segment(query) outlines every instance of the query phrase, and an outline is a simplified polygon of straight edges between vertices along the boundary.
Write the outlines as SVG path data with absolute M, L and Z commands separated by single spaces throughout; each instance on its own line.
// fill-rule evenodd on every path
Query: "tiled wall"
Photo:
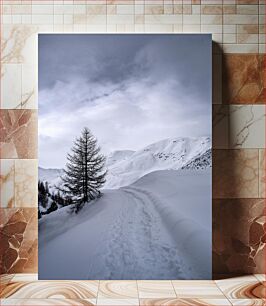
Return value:
M 120 33 L 213 33 L 213 39 L 213 207 L 213 274 L 256 273 L 264 273 L 266 236 L 265 231 L 265 164 L 264 159 L 265 135 L 264 61 L 265 39 L 265 0 L 259 0 L 63 0 L 0 0 L 1 4 L 1 108 L 0 112 L 1 200 L 0 256 L 2 273 L 37 272 L 37 137 L 37 33 L 93 33 L 97 32 Z

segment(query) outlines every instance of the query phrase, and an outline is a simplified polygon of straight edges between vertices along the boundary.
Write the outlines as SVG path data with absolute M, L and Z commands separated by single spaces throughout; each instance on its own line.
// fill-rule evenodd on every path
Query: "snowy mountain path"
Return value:
M 154 205 L 154 200 L 148 195 L 133 188 L 128 187 L 116 190 L 106 191 L 106 194 L 97 202 L 93 206 L 84 208 L 93 213 L 99 204 L 98 211 L 101 215 L 100 207 L 103 200 L 108 200 L 111 209 L 104 207 L 109 210 L 108 215 L 108 219 L 104 218 L 105 222 L 101 225 L 101 229 L 98 233 L 94 232 L 94 243 L 88 235 L 81 237 L 80 233 L 89 231 L 94 222 L 89 220 L 77 225 L 71 230 L 59 232 L 55 238 L 50 237 L 40 245 L 45 245 L 45 253 L 53 255 L 42 259 L 55 266 L 57 271 L 56 276 L 60 265 L 59 258 L 63 258 L 70 261 L 70 256 L 74 256 L 71 250 L 78 248 L 78 245 L 86 245 L 86 248 L 83 247 L 83 253 L 81 261 L 77 265 L 84 261 L 83 272 L 86 279 L 95 279 L 101 275 L 103 279 L 128 279 L 129 275 L 133 275 L 137 278 L 142 279 L 143 275 L 152 277 L 156 279 L 168 279 L 170 275 L 173 279 L 177 278 L 180 279 L 184 278 L 181 268 L 181 264 L 176 246 L 168 231 L 162 224 L 162 220 Z M 96 258 L 100 258 L 105 268 L 103 273 L 102 269 L 102 265 L 89 264 L 95 261 L 87 260 L 92 257 Z M 78 241 L 72 239 L 70 244 L 61 243 L 70 235 L 78 237 Z M 64 271 L 60 269 L 67 279 L 70 272 L 73 278 L 74 269 L 70 268 L 70 271 Z M 105 243 L 100 245 L 95 241 L 105 241 Z M 42 257 L 42 248 L 40 248 L 40 256 Z M 116 199 L 115 203 L 112 199 Z
M 39 222 L 39 263 L 39 274 L 42 279 L 162 279 L 196 279 L 202 276 L 207 279 L 212 274 L 208 263 L 211 256 L 211 233 L 204 227 L 211 221 L 211 213 L 207 214 L 203 211 L 211 200 L 209 194 L 201 191 L 211 189 L 209 171 L 165 170 L 147 174 L 130 186 L 107 190 L 103 190 L 103 196 L 93 202 L 86 204 L 78 214 L 69 214 L 69 207 L 64 207 L 60 209 L 42 217 Z M 189 193 L 185 188 L 193 189 L 193 194 Z
M 179 258 L 177 249 L 172 239 L 164 226 L 162 226 L 162 221 L 154 205 L 153 198 L 133 187 L 128 187 L 119 189 L 127 195 L 127 205 L 124 205 L 122 210 L 113 227 L 110 232 L 113 237 L 110 241 L 109 246 L 109 254 L 107 258 L 107 265 L 112 267 L 109 278 L 114 279 L 125 279 L 131 274 L 135 274 L 137 278 L 142 278 L 143 274 L 150 275 L 156 268 L 157 274 L 154 278 L 167 279 L 170 271 L 173 278 L 183 278 L 181 270 L 181 264 L 178 259 Z M 123 265 L 124 271 L 117 271 L 117 265 Z

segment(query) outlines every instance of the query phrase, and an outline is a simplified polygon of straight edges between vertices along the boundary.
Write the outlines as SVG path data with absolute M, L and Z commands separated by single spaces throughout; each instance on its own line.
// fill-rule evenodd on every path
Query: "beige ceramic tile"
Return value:
M 234 150 L 213 150 L 213 198 L 258 198 L 259 175 L 258 172 L 259 154 L 257 149 L 238 149 Z
M 44 4 L 40 5 L 36 5 L 35 3 L 32 3 L 32 14 L 53 14 L 54 10 L 54 6 L 52 5 L 48 5 Z
M 36 70 L 37 61 L 34 66 L 34 64 L 22 64 L 22 88 L 21 99 L 20 108 L 23 108 L 34 109 L 38 107 L 37 98 L 37 90 L 38 92 L 37 85 L 37 68 Z
M 258 53 L 259 49 L 257 44 L 225 44 L 224 43 L 223 48 L 224 53 L 239 53 L 243 54 L 250 53 Z
M 14 207 L 15 203 L 14 190 L 15 190 L 14 186 L 15 178 L 15 165 L 14 160 L 6 160 L 2 159 L 1 161 L 0 159 L 0 196 L 1 194 L 0 201 L 0 206 L 2 207 L 11 208 L 9 207 Z
M 137 299 L 97 299 L 97 305 L 101 305 L 106 306 L 104 305 L 120 306 L 118 305 L 125 306 L 139 306 L 139 300 Z
M 206 298 L 221 299 L 225 298 L 221 291 L 216 285 L 214 281 L 207 281 L 201 280 L 203 281 L 172 281 L 177 297 L 182 298 Z
M 133 14 L 131 15 L 107 15 L 107 24 L 134 24 L 134 16 Z
M 140 306 L 186 306 L 190 305 L 191 306 L 227 306 L 231 305 L 229 301 L 228 300 L 224 298 L 225 299 L 175 299 L 159 298 L 157 299 L 140 299 Z
M 24 306 L 71 306 L 89 306 L 96 305 L 96 299 L 82 299 L 84 300 L 78 299 L 73 300 L 69 299 L 2 299 L 1 301 L 1 305 L 6 305 L 13 306 L 17 305 Z
M 200 32 L 200 24 L 184 24 L 183 27 L 183 33 L 195 33 Z
M 230 299 L 258 299 L 265 298 L 265 288 L 263 284 L 259 282 L 255 276 L 253 275 L 249 275 L 251 276 L 246 276 L 229 279 L 227 279 L 215 281 L 217 285 L 221 290 L 226 297 Z
M 236 34 L 230 34 L 232 33 L 228 34 L 230 33 L 224 33 L 223 36 L 223 43 L 230 43 L 228 44 L 236 43 L 236 36 L 237 38 Z
M 110 298 L 119 299 L 125 298 L 126 299 L 132 299 L 138 298 L 137 285 L 136 281 L 100 281 L 98 296 L 99 299 L 106 299 Z
M 236 5 L 232 4 L 226 4 L 226 2 L 223 6 L 223 13 L 224 15 L 229 14 L 236 14 Z
M 265 149 L 261 149 L 260 151 L 259 149 L 259 197 L 264 198 L 265 198 L 265 189 L 266 185 L 265 174 L 266 173 L 265 156 L 266 152 Z
M 174 29 L 172 24 L 145 24 L 145 33 L 172 33 Z M 147 15 L 146 17 L 145 15 L 145 21 L 146 19 Z
M 241 14 L 245 14 L 244 15 L 246 14 L 251 15 L 257 15 L 258 13 L 259 8 L 258 5 L 252 5 L 248 4 L 250 5 L 237 5 L 237 14 L 243 15 Z
M 15 163 L 15 207 L 37 207 L 37 195 L 38 165 L 37 160 L 33 160 L 29 159 L 28 160 L 24 159 L 25 160 L 16 160 Z
M 13 282 L 13 279 L 4 289 L 2 292 L 2 298 L 23 299 L 87 299 L 96 298 L 98 290 L 99 281 L 45 281 L 23 282 Z
M 241 34 L 255 34 L 259 33 L 259 29 L 258 25 L 254 24 L 252 25 L 247 24 L 243 25 L 237 25 L 237 32 Z
M 182 21 L 183 19 L 181 15 L 162 15 L 159 14 L 155 15 L 145 15 L 145 23 L 148 24 L 157 24 L 159 28 L 161 25 L 172 24 L 170 25 L 177 24 L 182 24 Z
M 0 147 L 0 152 L 1 158 L 20 158 L 25 159 L 32 158 L 36 158 L 37 154 L 37 112 L 34 110 L 20 110 L 0 109 L 0 132 L 1 136 Z
M 5 25 L 2 30 L 2 52 L 1 56 L 2 62 L 7 63 L 32 63 L 32 60 L 36 60 L 37 51 L 36 46 L 37 48 L 37 35 L 38 29 L 36 26 L 28 25 Z
M 183 14 L 183 24 L 186 25 L 184 24 L 191 25 L 200 25 L 200 15 L 191 15 Z
M 140 280 L 142 281 L 137 281 L 138 286 L 139 298 L 175 298 L 176 296 L 173 286 L 171 282 L 172 281 L 148 281 Z
M 223 23 L 222 15 L 201 15 L 201 24 L 206 24 L 219 25 Z
M 237 31 L 236 25 L 223 25 L 223 33 L 226 34 L 226 33 L 229 34 L 235 34 Z
M 222 6 L 223 5 L 202 5 L 201 8 L 201 12 L 202 14 L 215 15 L 219 15 L 223 13 Z
M 244 33 L 242 34 L 243 33 L 238 33 L 237 36 L 237 43 L 240 44 L 257 44 L 259 41 L 259 35 L 257 34 Z
M 107 9 L 106 6 L 107 5 L 87 5 L 87 15 L 102 15 L 106 14 Z
M 1 108 L 7 108 L 5 109 L 12 108 L 10 109 L 15 108 L 21 103 L 21 96 L 22 92 L 21 87 L 22 87 L 21 74 L 21 68 L 22 70 L 21 64 L 2 64 L 1 69 Z
M 230 105 L 229 110 L 229 124 L 230 130 L 229 134 L 230 144 L 230 148 L 265 148 L 265 105 Z
M 151 5 L 147 4 L 146 6 L 145 4 L 144 14 L 147 15 L 159 14 L 163 14 L 164 12 L 164 6 L 162 5 Z
M 250 306 L 265 306 L 266 304 L 266 300 L 260 299 L 230 299 L 230 301 L 233 306 L 237 305 Z
M 239 25 L 244 24 L 258 24 L 258 16 L 256 15 L 240 15 L 234 14 L 230 15 L 224 15 L 223 18 L 223 23 L 226 24 L 235 24 Z

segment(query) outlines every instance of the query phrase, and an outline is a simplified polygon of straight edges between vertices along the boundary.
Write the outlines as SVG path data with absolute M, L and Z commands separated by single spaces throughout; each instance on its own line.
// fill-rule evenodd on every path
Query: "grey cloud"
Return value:
M 211 39 L 209 35 L 46 35 L 40 35 L 39 42 L 39 130 L 40 164 L 47 167 L 60 167 L 64 165 L 65 157 L 74 139 L 79 133 L 83 126 L 88 126 L 97 137 L 102 148 L 105 153 L 118 149 L 138 149 L 147 144 L 165 138 L 180 136 L 195 136 L 210 135 L 211 129 L 210 119 L 211 107 Z M 55 151 L 55 144 L 59 145 Z

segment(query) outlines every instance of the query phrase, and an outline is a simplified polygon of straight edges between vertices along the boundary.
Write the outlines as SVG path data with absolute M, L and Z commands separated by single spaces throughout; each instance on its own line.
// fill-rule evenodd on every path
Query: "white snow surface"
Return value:
M 180 169 L 196 158 L 200 156 L 210 149 L 211 145 L 210 137 L 190 138 L 179 137 L 179 138 L 164 139 L 158 142 L 151 144 L 140 150 L 132 153 L 132 150 L 128 155 L 127 151 L 123 154 L 119 150 L 119 155 L 116 159 L 116 162 L 110 163 L 108 157 L 107 164 L 108 172 L 106 182 L 104 188 L 116 188 L 129 185 L 136 181 L 144 175 L 157 170 L 168 170 L 172 169 L 176 170 Z M 116 155 L 115 151 L 112 155 Z
M 129 186 L 116 189 L 105 189 L 101 198 L 85 205 L 78 215 L 69 213 L 70 207 L 65 207 L 41 218 L 39 222 L 39 279 L 46 279 L 192 279 L 211 279 L 211 176 L 210 169 L 202 170 L 166 170 L 154 171 L 144 176 Z M 185 146 L 186 150 L 183 159 L 199 153 L 204 143 L 200 142 L 197 149 Z M 133 159 L 141 164 L 142 156 L 152 153 L 148 150 L 138 155 L 141 159 Z M 177 167 L 181 164 L 177 155 L 174 162 Z M 178 145 L 180 151 L 185 150 L 181 140 Z M 130 153 L 128 157 L 122 156 L 128 160 L 136 153 Z M 154 160 L 152 156 L 149 161 L 152 167 Z M 169 144 L 169 153 L 172 145 Z M 171 148 L 176 148 L 173 143 Z

